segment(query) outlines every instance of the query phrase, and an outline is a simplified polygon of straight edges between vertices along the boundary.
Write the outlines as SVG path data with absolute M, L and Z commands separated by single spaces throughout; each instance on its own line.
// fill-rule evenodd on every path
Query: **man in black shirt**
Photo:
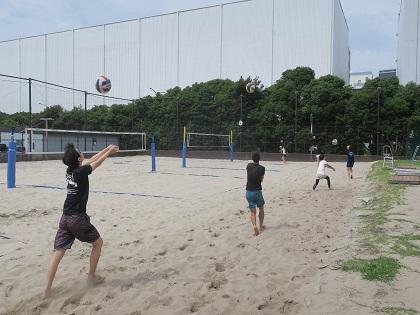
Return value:
M 249 163 L 247 166 L 247 175 L 246 194 L 246 198 L 248 202 L 249 206 L 252 226 L 254 231 L 254 235 L 257 236 L 264 228 L 263 222 L 264 220 L 264 206 L 265 202 L 262 193 L 262 188 L 261 184 L 263 180 L 265 173 L 265 167 L 259 165 L 260 155 L 258 152 L 253 152 L 252 157 L 253 163 Z M 260 208 L 259 209 L 259 230 L 256 224 L 256 207 Z
M 89 181 L 88 177 L 109 155 L 118 152 L 118 147 L 114 145 L 110 145 L 89 159 L 85 159 L 82 153 L 72 144 L 67 144 L 65 148 L 63 159 L 63 163 L 68 166 L 66 173 L 67 185 L 67 196 L 63 208 L 63 214 L 60 220 L 59 227 L 55 238 L 54 245 L 55 250 L 48 268 L 47 281 L 47 286 L 44 293 L 44 298 L 48 298 L 51 294 L 51 287 L 59 264 L 67 249 L 70 249 L 75 239 L 92 244 L 92 249 L 90 259 L 90 266 L 88 278 L 88 283 L 94 283 L 102 281 L 95 273 L 97 265 L 100 257 L 103 241 L 95 227 L 90 222 L 90 218 L 86 213 L 86 206 L 89 194 Z

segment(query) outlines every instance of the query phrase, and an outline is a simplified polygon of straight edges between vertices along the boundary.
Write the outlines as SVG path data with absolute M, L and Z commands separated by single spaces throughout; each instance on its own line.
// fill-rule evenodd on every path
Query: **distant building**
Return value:
M 379 78 L 394 77 L 398 76 L 397 75 L 397 70 L 395 69 L 390 69 L 388 70 L 380 70 L 379 73 Z
M 357 72 L 353 73 L 350 73 L 350 84 L 352 88 L 356 89 L 360 89 L 363 87 L 367 80 L 371 80 L 373 79 L 373 75 L 372 72 Z

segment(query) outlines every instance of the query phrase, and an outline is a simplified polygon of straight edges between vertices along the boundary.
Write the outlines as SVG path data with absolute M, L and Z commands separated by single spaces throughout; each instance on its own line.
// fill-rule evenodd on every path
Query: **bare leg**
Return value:
M 259 235 L 259 231 L 256 224 L 256 208 L 251 208 L 250 210 L 250 214 L 252 226 L 254 231 L 254 235 L 256 236 Z
M 44 292 L 44 294 L 43 298 L 45 299 L 49 297 L 50 297 L 52 284 L 60 262 L 64 255 L 66 250 L 56 250 L 53 254 L 48 268 L 47 277 L 47 286 Z
M 319 183 L 319 179 L 316 179 L 316 181 L 314 185 L 313 184 L 313 189 L 314 191 Z
M 259 230 L 262 231 L 264 230 L 265 226 L 263 225 L 264 217 L 264 207 L 260 207 L 259 210 Z
M 331 189 L 330 179 L 328 175 L 326 178 L 328 185 L 329 189 Z
M 353 179 L 353 174 L 352 167 L 349 168 L 350 178 Z
M 90 283 L 95 284 L 96 276 L 95 274 L 98 262 L 101 254 L 101 249 L 103 244 L 103 240 L 100 236 L 96 241 L 92 243 L 92 249 L 90 257 L 90 267 L 89 271 L 88 280 Z

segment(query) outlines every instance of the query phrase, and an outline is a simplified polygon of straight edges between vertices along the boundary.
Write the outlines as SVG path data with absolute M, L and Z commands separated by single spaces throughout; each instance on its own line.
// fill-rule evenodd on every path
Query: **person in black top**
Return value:
M 263 222 L 264 220 L 264 206 L 265 202 L 262 193 L 262 183 L 265 173 L 265 168 L 259 164 L 260 156 L 259 152 L 253 152 L 252 157 L 253 163 L 249 163 L 247 166 L 247 175 L 246 194 L 246 198 L 248 202 L 249 206 L 251 221 L 255 236 L 259 235 L 259 234 L 264 228 Z M 256 207 L 260 208 L 259 209 L 259 228 L 257 227 L 256 222 Z
M 353 169 L 352 171 L 354 164 L 354 157 L 355 157 L 354 153 L 351 149 L 351 147 L 349 144 L 347 147 L 347 171 L 348 175 L 352 180 L 353 178 Z
M 92 249 L 90 257 L 90 266 L 88 278 L 88 283 L 92 284 L 101 282 L 103 280 L 95 274 L 97 265 L 100 257 L 103 241 L 95 227 L 90 222 L 90 218 L 86 213 L 86 206 L 88 201 L 89 191 L 89 181 L 88 176 L 111 154 L 118 152 L 118 147 L 114 145 L 110 145 L 89 159 L 85 159 L 83 154 L 72 144 L 67 144 L 64 151 L 63 163 L 68 166 L 66 173 L 67 187 L 67 196 L 63 208 L 63 213 L 60 220 L 54 243 L 54 251 L 48 268 L 47 277 L 47 285 L 44 294 L 44 299 L 50 297 L 52 284 L 59 264 L 67 249 L 70 249 L 75 239 L 92 244 Z

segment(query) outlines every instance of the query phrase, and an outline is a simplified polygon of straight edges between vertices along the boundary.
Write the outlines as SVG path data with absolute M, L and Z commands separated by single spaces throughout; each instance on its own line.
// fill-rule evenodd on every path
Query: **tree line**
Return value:
M 71 110 L 64 110 L 59 104 L 47 107 L 42 112 L 32 114 L 33 127 L 44 128 L 41 117 L 53 118 L 49 128 L 81 130 L 146 132 L 149 136 L 154 135 L 157 140 L 159 149 L 179 149 L 182 141 L 183 125 L 192 132 L 227 134 L 232 130 L 235 150 L 249 151 L 258 149 L 267 152 L 277 152 L 280 144 L 284 145 L 291 152 L 301 152 L 308 153 L 311 146 L 317 143 L 326 153 L 343 153 L 347 144 L 352 144 L 357 154 L 375 154 L 380 151 L 383 145 L 390 145 L 397 154 L 406 155 L 420 139 L 420 86 L 413 83 L 401 86 L 397 77 L 369 79 L 362 89 L 355 90 L 345 84 L 343 80 L 335 76 L 329 75 L 316 78 L 313 70 L 307 67 L 300 67 L 285 71 L 277 82 L 266 89 L 257 89 L 251 94 L 246 92 L 246 85 L 252 78 L 241 78 L 237 81 L 216 79 L 203 83 L 197 83 L 182 89 L 177 87 L 168 90 L 164 93 L 144 97 L 129 104 L 100 105 L 89 108 L 86 112 L 80 107 L 75 107 Z M 10 114 L 0 112 L 0 128 L 21 127 L 29 127 L 29 112 L 21 112 Z M 332 139 L 338 139 L 338 145 L 332 145 Z

